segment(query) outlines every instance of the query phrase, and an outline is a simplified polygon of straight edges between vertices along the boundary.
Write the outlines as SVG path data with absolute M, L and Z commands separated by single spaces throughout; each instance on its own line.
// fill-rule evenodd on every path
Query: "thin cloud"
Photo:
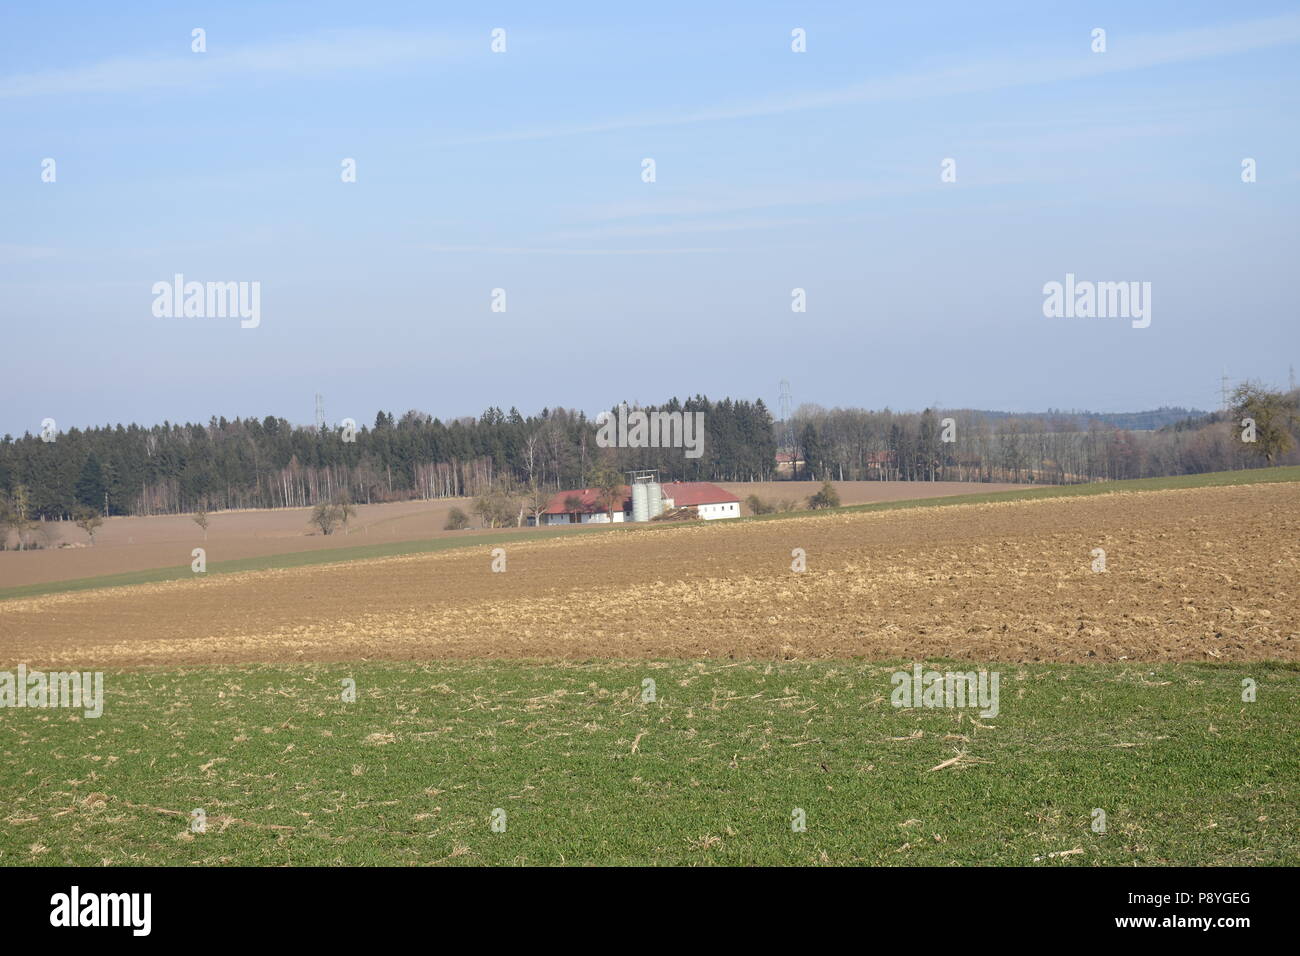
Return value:
M 12 244 L 0 244 L 0 263 L 8 264 L 17 263 L 25 263 L 38 260 L 51 258 L 58 255 L 58 250 L 49 247 L 27 246 Z
M 0 99 L 94 93 L 118 93 L 181 87 L 251 75 L 280 74 L 314 74 L 339 70 L 368 70 L 433 59 L 449 59 L 465 46 L 453 44 L 448 38 L 435 35 L 373 31 L 332 31 L 270 43 L 223 48 L 221 36 L 209 35 L 207 54 L 188 53 L 166 57 L 125 57 L 109 59 L 89 66 L 12 75 L 0 79 Z M 188 49 L 189 36 L 177 37 L 177 45 Z
M 619 238 L 652 237 L 690 233 L 715 233 L 825 225 L 829 220 L 804 217 L 796 218 L 757 220 L 694 221 L 682 223 L 640 226 L 620 226 L 558 232 L 548 237 L 559 241 L 615 239 Z
M 567 248 L 486 246 L 475 245 L 438 245 L 423 247 L 428 251 L 438 253 L 463 253 L 505 255 L 555 255 L 578 256 L 635 255 L 663 255 L 730 252 L 728 249 L 705 247 L 647 249 Z
M 1033 60 L 986 61 L 939 70 L 875 79 L 839 89 L 772 98 L 682 113 L 635 116 L 582 125 L 492 133 L 454 140 L 454 144 L 530 140 L 709 122 L 739 120 L 807 110 L 974 93 L 1087 78 L 1178 63 L 1240 54 L 1300 42 L 1300 16 L 1295 14 L 1155 35 L 1131 36 L 1111 32 L 1106 53 L 1091 53 L 1087 33 L 1080 36 L 1076 49 Z
M 787 183 L 748 187 L 739 191 L 711 183 L 705 191 L 692 195 L 660 195 L 653 198 L 600 203 L 579 211 L 578 219 L 613 220 L 647 217 L 675 217 L 722 214 L 790 206 L 805 207 L 870 199 L 899 194 L 908 188 L 894 183 L 882 186 L 853 182 Z

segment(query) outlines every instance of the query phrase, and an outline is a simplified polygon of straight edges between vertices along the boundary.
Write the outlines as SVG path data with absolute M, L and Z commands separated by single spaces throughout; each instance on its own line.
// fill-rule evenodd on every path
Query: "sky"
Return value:
M 276 415 L 308 424 L 319 392 L 330 422 L 416 408 L 447 420 L 495 407 L 599 409 L 698 393 L 777 401 L 783 378 L 797 403 L 864 407 L 1137 410 L 1166 405 L 1217 408 L 1222 375 L 1283 385 L 1300 356 L 1296 293 L 1300 192 L 1300 3 L 1005 3 L 352 3 L 303 3 L 181 2 L 4 4 L 0 22 L 0 434 L 111 423 Z M 1044 284 L 1077 280 L 1151 283 L 1151 324 L 1138 329 L 1126 318 L 1045 317 Z M 187 281 L 260 283 L 260 324 L 244 329 L 237 317 L 157 317 L 153 285 L 179 274 Z M 1254 159 L 1256 182 L 1242 182 L 1242 160 Z M 806 312 L 792 311 L 793 289 L 804 289 Z

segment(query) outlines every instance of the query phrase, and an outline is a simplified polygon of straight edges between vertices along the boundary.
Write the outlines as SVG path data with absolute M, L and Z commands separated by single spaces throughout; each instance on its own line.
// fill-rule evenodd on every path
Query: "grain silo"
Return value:
M 645 522 L 663 513 L 664 506 L 661 486 L 658 480 L 659 476 L 657 470 L 636 470 L 627 472 L 630 489 L 632 506 L 631 521 L 636 522 Z
M 634 482 L 631 487 L 632 509 L 632 522 L 645 522 L 650 518 L 649 507 L 649 485 L 644 482 Z
M 663 514 L 664 510 L 664 502 L 661 483 L 655 481 L 647 483 L 648 510 L 649 518 L 653 519 Z

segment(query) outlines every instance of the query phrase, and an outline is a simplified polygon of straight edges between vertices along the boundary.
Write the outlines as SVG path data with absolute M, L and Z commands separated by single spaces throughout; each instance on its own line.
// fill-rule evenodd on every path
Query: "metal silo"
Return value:
M 659 517 L 664 511 L 664 506 L 662 490 L 660 483 L 656 482 L 651 482 L 647 484 L 648 510 L 650 518 Z
M 649 500 L 647 483 L 637 482 L 632 485 L 632 521 L 637 522 L 646 522 L 649 518 Z

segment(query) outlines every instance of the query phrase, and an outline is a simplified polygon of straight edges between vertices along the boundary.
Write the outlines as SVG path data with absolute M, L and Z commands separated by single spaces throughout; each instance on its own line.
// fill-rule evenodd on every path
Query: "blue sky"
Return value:
M 796 402 L 865 406 L 1128 410 L 1174 404 L 1214 407 L 1221 374 L 1282 384 L 1300 355 L 1295 282 L 1300 216 L 1300 5 L 1277 3 L 600 4 L 170 3 L 7 5 L 0 14 L 0 433 L 132 420 L 144 423 L 273 414 L 307 423 L 318 391 L 332 420 L 416 407 L 445 418 L 499 406 L 600 408 L 697 392 L 777 400 L 779 380 L 790 379 Z M 1124 319 L 1045 319 L 1042 286 L 1069 273 L 1091 280 L 1152 282 L 1152 325 L 1136 330 Z M 261 326 L 243 330 L 236 319 L 155 319 L 151 286 L 179 272 L 189 280 L 261 282 Z M 1258 183 L 1241 183 L 1242 158 L 1258 161 Z M 356 158 L 358 182 L 340 182 L 340 161 Z M 808 312 L 791 312 L 792 288 L 807 289 Z M 507 290 L 507 313 L 489 311 L 492 289 Z M 956 159 L 957 183 L 940 183 L 940 162 Z M 207 53 L 190 52 L 192 28 L 206 30 Z M 490 52 L 491 30 L 505 28 L 507 53 Z M 790 52 L 794 27 L 807 30 L 807 53 Z M 1105 54 L 1090 51 L 1092 28 L 1107 30 Z M 42 159 L 56 159 L 57 182 L 41 182 Z M 641 181 L 644 157 L 656 160 L 656 182 Z

